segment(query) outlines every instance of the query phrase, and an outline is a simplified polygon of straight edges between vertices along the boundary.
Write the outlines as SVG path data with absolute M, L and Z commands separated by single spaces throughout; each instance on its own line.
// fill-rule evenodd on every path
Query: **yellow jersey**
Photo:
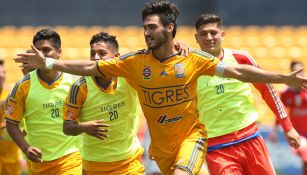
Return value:
M 211 55 L 204 52 L 194 50 L 187 56 L 182 56 L 175 54 L 161 61 L 154 56 L 151 51 L 142 51 L 134 53 L 130 53 L 111 61 L 97 61 L 97 66 L 102 75 L 108 77 L 116 76 L 117 77 L 124 77 L 137 91 L 142 109 L 147 120 L 149 130 L 151 138 L 151 144 L 148 152 L 153 156 L 174 156 L 178 151 L 181 144 L 187 136 L 191 135 L 196 129 L 205 129 L 204 125 L 198 119 L 197 107 L 196 86 L 197 78 L 201 75 L 207 75 L 214 76 L 216 67 L 219 60 Z

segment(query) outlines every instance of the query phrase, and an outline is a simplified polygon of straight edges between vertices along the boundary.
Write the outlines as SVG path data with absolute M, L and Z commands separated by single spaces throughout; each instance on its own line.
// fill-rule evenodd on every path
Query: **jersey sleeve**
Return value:
M 141 55 L 137 52 L 132 52 L 117 58 L 112 59 L 114 60 L 109 61 L 105 61 L 101 60 L 97 61 L 97 67 L 99 71 L 103 76 L 108 77 L 123 77 L 129 80 L 133 74 L 133 67 L 135 67 L 136 61 L 136 57 L 140 56 Z
M 285 132 L 288 131 L 293 128 L 292 124 L 288 116 L 284 106 L 280 99 L 278 95 L 271 84 L 255 83 L 253 83 L 254 87 L 259 91 L 263 99 L 275 115 L 277 118 L 282 127 Z M 234 52 L 233 54 L 239 64 L 247 64 L 255 67 L 259 67 L 259 66 L 253 58 L 246 52 Z
M 25 77 L 17 82 L 12 90 L 12 91 L 8 98 L 7 103 L 5 107 L 4 114 L 3 114 L 6 121 L 11 122 L 17 124 L 19 124 L 23 117 L 23 114 L 25 106 L 25 101 L 29 91 L 30 87 L 30 76 L 28 73 Z
M 77 123 L 79 122 L 79 116 L 82 106 L 84 103 L 87 97 L 87 86 L 86 81 L 84 77 L 82 77 L 74 83 L 71 87 L 67 96 L 65 100 L 63 114 L 64 112 L 64 121 L 69 122 L 69 121 L 73 121 Z
M 217 64 L 219 61 L 219 59 L 205 52 L 197 50 L 192 50 L 190 55 L 189 56 L 190 58 L 188 59 L 192 59 L 197 75 L 198 76 L 202 75 L 206 75 L 213 76 L 215 73 Z
M 6 101 L 5 100 L 1 100 L 3 101 L 0 101 L 0 138 L 2 135 L 2 133 L 4 129 L 5 125 L 4 126 L 3 115 L 4 109 Z

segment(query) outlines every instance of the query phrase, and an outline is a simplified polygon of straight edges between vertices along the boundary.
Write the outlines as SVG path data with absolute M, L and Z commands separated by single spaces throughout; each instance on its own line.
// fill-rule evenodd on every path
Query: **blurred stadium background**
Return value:
M 13 60 L 15 54 L 29 49 L 32 42 L 33 35 L 40 29 L 44 27 L 50 27 L 54 29 L 61 35 L 63 54 L 62 59 L 89 59 L 89 40 L 93 34 L 104 31 L 116 36 L 119 42 L 121 54 L 141 49 L 146 47 L 143 37 L 141 11 L 146 1 L 142 0 L 131 1 L 123 0 L 110 1 L 106 0 L 93 0 L 89 1 L 73 0 L 59 0 L 47 1 L 29 0 L 25 1 L 13 0 L 2 0 L 0 8 L 0 58 L 4 59 L 7 72 L 7 89 L 11 88 L 17 80 L 21 78 L 22 74 L 18 66 Z M 230 1 L 222 0 L 173 0 L 178 6 L 181 13 L 178 20 L 178 32 L 176 39 L 187 43 L 190 47 L 198 48 L 194 35 L 194 22 L 200 14 L 213 12 L 221 16 L 224 20 L 226 35 L 223 47 L 248 51 L 263 69 L 287 73 L 291 60 L 303 61 L 307 66 L 307 10 L 307 0 L 284 1 L 250 0 L 234 0 Z M 289 147 L 284 141 L 277 146 L 268 142 L 274 165 L 279 173 L 289 175 L 300 174 L 300 161 L 292 155 Z M 260 114 L 259 123 L 266 139 L 276 118 L 263 102 L 258 93 L 255 97 L 255 103 Z M 280 85 L 274 85 L 278 92 L 286 86 Z

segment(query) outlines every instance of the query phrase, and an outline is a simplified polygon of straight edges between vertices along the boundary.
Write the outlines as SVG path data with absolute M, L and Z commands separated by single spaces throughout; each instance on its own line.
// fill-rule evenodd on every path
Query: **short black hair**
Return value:
M 200 26 L 204 24 L 217 23 L 217 27 L 222 27 L 223 25 L 223 21 L 218 15 L 214 14 L 202 14 L 195 22 L 195 28 L 198 29 L 199 29 Z
M 177 24 L 176 21 L 179 14 L 179 11 L 176 5 L 167 1 L 151 1 L 153 2 L 146 3 L 144 8 L 142 12 L 142 16 L 143 22 L 147 16 L 153 15 L 155 14 L 159 16 L 164 27 L 165 26 L 169 24 L 172 23 L 174 24 L 173 34 L 172 32 L 173 37 L 175 37 L 177 28 Z
M 5 59 L 0 58 L 0 66 L 3 66 L 5 61 L 3 60 Z
M 33 43 L 33 46 L 37 41 L 44 40 L 49 40 L 53 43 L 55 48 L 58 49 L 62 48 L 61 47 L 61 39 L 59 34 L 53 30 L 51 29 L 43 29 L 39 31 L 34 35 L 32 43 Z
M 303 67 L 303 63 L 300 61 L 291 61 L 290 66 L 291 71 L 296 65 L 302 65 Z
M 103 42 L 108 43 L 113 49 L 113 51 L 118 52 L 119 47 L 118 42 L 116 38 L 116 36 L 110 35 L 108 33 L 104 32 L 100 32 L 100 33 L 93 35 L 90 41 L 90 45 L 91 47 L 94 43 Z

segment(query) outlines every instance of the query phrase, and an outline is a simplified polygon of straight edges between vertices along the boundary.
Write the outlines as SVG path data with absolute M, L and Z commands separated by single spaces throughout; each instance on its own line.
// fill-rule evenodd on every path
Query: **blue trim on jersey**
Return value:
M 99 77 L 95 76 L 94 75 L 94 80 L 96 84 L 97 85 L 105 90 L 110 86 L 113 80 L 113 78 L 106 84 L 105 85 L 98 80 Z
M 72 108 L 79 109 L 79 107 L 73 106 L 66 103 L 65 105 L 67 105 L 67 106 Z
M 155 56 L 153 52 L 152 55 L 153 55 L 155 59 L 159 60 L 160 62 L 161 63 L 177 55 L 180 55 L 177 53 L 175 53 L 165 58 L 159 59 L 156 55 Z
M 21 122 L 19 121 L 18 121 L 5 117 L 5 121 L 6 120 L 10 122 L 15 124 L 19 124 Z
M 195 49 L 192 49 L 191 52 L 192 52 L 203 57 L 210 58 L 208 59 L 212 58 L 216 58 L 214 56 L 210 54 L 210 53 Z
M 236 141 L 225 143 L 212 146 L 208 147 L 207 152 L 213 151 L 219 149 L 223 148 L 237 144 L 241 143 L 254 138 L 261 136 L 260 131 L 259 131 L 255 132 L 255 133 L 244 138 Z
M 24 76 L 23 79 L 19 80 L 15 85 L 10 95 L 12 98 L 15 98 L 17 90 L 18 90 L 19 85 L 27 80 L 31 79 L 30 78 L 30 75 L 28 74 Z
M 46 83 L 50 86 L 58 80 L 63 74 L 61 71 L 60 74 L 58 74 L 54 80 L 52 80 L 49 82 L 42 77 L 39 69 L 37 69 L 36 73 L 37 71 L 37 75 L 39 78 L 40 79 Z
M 103 77 L 106 77 L 102 71 L 100 69 L 98 63 L 98 61 L 96 61 L 96 67 L 97 69 Z

